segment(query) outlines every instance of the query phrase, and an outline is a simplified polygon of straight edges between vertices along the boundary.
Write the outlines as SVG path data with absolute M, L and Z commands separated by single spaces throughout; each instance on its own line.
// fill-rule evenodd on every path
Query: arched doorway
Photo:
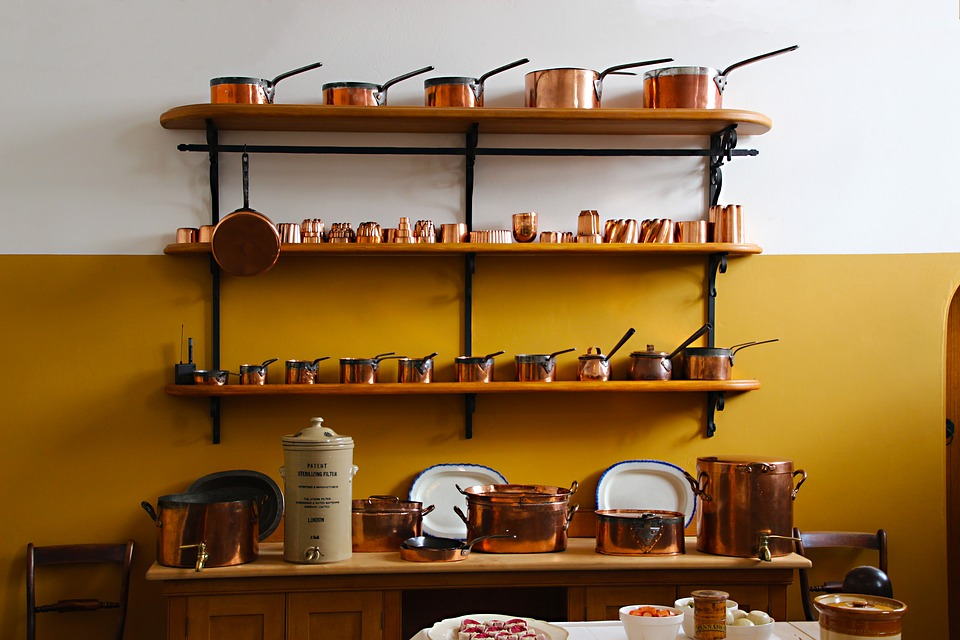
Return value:
M 946 440 L 946 472 L 948 583 L 949 623 L 949 640 L 960 640 L 960 598 L 960 434 L 955 438 L 951 433 L 951 425 L 960 425 L 960 289 L 952 298 L 947 320 L 946 369 L 946 415 L 947 419 Z

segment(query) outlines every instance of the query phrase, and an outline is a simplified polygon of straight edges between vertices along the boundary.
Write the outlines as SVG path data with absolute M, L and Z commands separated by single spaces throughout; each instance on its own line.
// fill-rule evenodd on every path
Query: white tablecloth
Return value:
M 600 621 L 598 622 L 556 622 L 551 624 L 564 628 L 569 632 L 568 640 L 627 640 L 620 621 Z M 773 640 L 819 640 L 819 626 L 817 622 L 775 622 Z M 410 640 L 430 640 L 426 630 L 422 630 Z M 687 639 L 681 631 L 677 639 Z

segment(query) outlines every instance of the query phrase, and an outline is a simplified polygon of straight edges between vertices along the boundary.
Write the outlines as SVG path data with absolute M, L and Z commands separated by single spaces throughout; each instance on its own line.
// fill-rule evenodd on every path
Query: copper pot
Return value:
M 518 382 L 551 382 L 555 379 L 556 367 L 556 356 L 574 351 L 574 347 L 549 354 L 516 354 L 515 361 Z
M 263 497 L 245 489 L 218 489 L 203 492 L 162 495 L 158 500 L 156 512 L 146 500 L 140 504 L 157 524 L 157 561 L 160 565 L 175 567 L 193 567 L 198 572 L 207 567 L 229 566 L 251 562 L 257 559 L 259 552 L 259 509 Z
M 656 351 L 654 345 L 648 344 L 645 351 L 635 351 L 630 354 L 631 364 L 629 374 L 630 380 L 658 380 L 663 381 L 672 380 L 674 373 L 673 360 L 689 345 L 712 328 L 712 323 L 706 323 L 671 353 Z
M 476 538 L 468 542 L 446 538 L 419 536 L 410 538 L 402 542 L 400 546 L 400 556 L 402 560 L 418 562 L 450 562 L 461 561 L 467 558 L 474 544 L 482 540 L 493 537 L 513 538 L 512 534 L 511 535 L 487 536 Z
M 564 551 L 567 545 L 567 529 L 579 505 L 569 505 L 569 499 L 579 486 L 575 481 L 570 489 L 540 485 L 486 485 L 469 487 L 465 489 L 456 488 L 467 497 L 468 516 L 457 506 L 453 508 L 467 527 L 467 539 L 490 535 L 515 535 L 515 538 L 484 540 L 476 545 L 477 552 L 504 553 L 542 553 Z
M 244 364 L 240 365 L 240 384 L 255 385 L 264 385 L 267 381 L 267 369 L 268 365 L 278 360 L 278 358 L 273 358 L 265 361 L 259 365 L 253 364 Z
M 685 515 L 680 512 L 657 510 L 610 509 L 596 511 L 597 521 L 596 552 L 608 555 L 674 555 L 685 553 L 684 528 Z
M 799 47 L 796 45 L 754 57 L 736 63 L 721 71 L 713 68 L 692 66 L 667 67 L 649 71 L 644 74 L 644 95 L 643 106 L 647 108 L 675 108 L 718 109 L 722 108 L 722 95 L 727 83 L 727 75 L 735 69 L 757 61 L 792 51 Z
M 397 381 L 400 383 L 429 383 L 433 381 L 434 361 L 434 357 L 438 354 L 435 352 L 427 356 L 418 359 L 410 358 L 402 358 L 398 359 L 398 374 Z
M 222 386 L 227 384 L 230 372 L 225 370 L 194 370 L 193 375 L 194 384 L 199 385 L 218 386 Z
M 436 506 L 423 507 L 422 502 L 401 501 L 396 496 L 372 496 L 366 499 L 352 501 L 352 552 L 363 552 L 396 551 L 406 539 L 422 535 L 422 518 L 434 510 Z
M 387 104 L 387 89 L 396 83 L 427 72 L 433 70 L 434 66 L 429 66 L 407 73 L 387 81 L 383 85 L 361 82 L 339 82 L 322 84 L 323 104 L 328 105 L 382 106 Z
M 482 107 L 484 103 L 484 81 L 494 75 L 529 62 L 528 58 L 523 58 L 483 74 L 479 78 L 461 77 L 444 77 L 432 78 L 424 81 L 425 101 L 425 106 L 432 107 Z
M 602 84 L 606 75 L 625 69 L 667 62 L 671 62 L 673 58 L 667 58 L 640 62 L 635 62 L 616 65 L 599 72 L 592 70 L 577 68 L 557 68 L 534 71 L 525 75 L 525 83 L 524 106 L 539 108 L 578 108 L 582 109 L 599 108 L 601 104 Z
M 578 379 L 581 381 L 609 381 L 611 377 L 611 370 L 610 359 L 635 332 L 635 328 L 630 328 L 610 352 L 605 356 L 602 355 L 599 347 L 595 347 L 596 352 L 592 354 L 589 347 L 587 353 L 578 357 Z
M 701 501 L 698 511 L 697 550 L 712 554 L 741 557 L 760 557 L 762 550 L 766 556 L 783 556 L 792 552 L 793 502 L 807 475 L 802 469 L 794 471 L 792 462 L 779 459 L 743 456 L 724 457 L 698 457 L 696 480 L 688 472 L 683 473 Z M 801 480 L 794 486 L 794 480 L 798 475 Z
M 340 358 L 340 383 L 350 383 L 373 384 L 378 381 L 378 374 L 380 362 L 385 359 L 396 359 L 406 357 L 393 355 L 395 351 L 382 354 L 378 354 L 373 358 Z
M 330 358 L 328 357 L 321 357 L 312 361 L 308 360 L 287 360 L 285 363 L 285 384 L 315 384 L 319 370 L 319 363 Z
M 488 383 L 493 381 L 494 377 L 494 357 L 501 355 L 506 351 L 498 351 L 481 357 L 461 356 L 455 358 L 455 366 L 457 382 L 475 382 Z
M 280 81 L 291 76 L 322 66 L 321 61 L 281 74 L 271 80 L 249 77 L 220 77 L 211 79 L 210 84 L 211 103 L 218 104 L 224 103 L 243 104 L 270 104 L 274 102 L 276 86 Z
M 730 380 L 732 376 L 732 369 L 734 362 L 734 354 L 744 348 L 777 341 L 778 339 L 761 340 L 735 345 L 730 348 L 702 347 L 687 347 L 681 351 L 679 360 L 680 364 L 681 377 L 690 380 Z

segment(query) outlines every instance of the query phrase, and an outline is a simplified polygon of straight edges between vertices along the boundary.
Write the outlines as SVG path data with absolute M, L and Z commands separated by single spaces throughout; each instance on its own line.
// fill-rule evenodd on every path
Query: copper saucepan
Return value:
M 315 384 L 319 369 L 319 363 L 330 358 L 329 356 L 316 359 L 312 361 L 308 360 L 287 360 L 285 363 L 285 380 L 286 384 Z
M 798 45 L 788 47 L 747 59 L 733 64 L 721 71 L 714 68 L 691 66 L 666 67 L 649 71 L 644 74 L 644 108 L 679 108 L 718 109 L 722 108 L 722 95 L 726 86 L 728 74 L 738 68 L 768 58 L 796 50 Z
M 433 70 L 434 66 L 428 66 L 423 68 L 410 72 L 389 80 L 381 85 L 363 82 L 340 82 L 322 84 L 323 103 L 327 105 L 383 106 L 387 104 L 387 89 L 396 83 L 427 72 Z
M 372 358 L 340 358 L 340 383 L 350 383 L 373 384 L 378 381 L 378 372 L 380 362 L 385 359 L 397 359 L 406 357 L 393 355 L 396 352 L 386 352 L 388 353 L 379 354 Z
M 607 75 L 621 70 L 674 61 L 671 57 L 655 60 L 627 63 L 613 66 L 600 72 L 578 68 L 557 68 L 534 71 L 525 75 L 525 83 L 524 106 L 539 108 L 578 108 L 585 109 L 601 107 L 602 86 L 603 80 Z
M 240 384 L 257 385 L 264 385 L 267 381 L 267 369 L 268 365 L 278 360 L 278 358 L 273 358 L 265 361 L 260 364 L 244 364 L 240 365 Z
M 432 107 L 482 107 L 484 103 L 484 81 L 492 76 L 530 62 L 526 57 L 485 73 L 478 78 L 466 77 L 440 77 L 424 80 L 425 106 Z
M 702 347 L 688 347 L 681 352 L 681 365 L 683 378 L 690 380 L 730 380 L 732 376 L 732 369 L 734 362 L 734 355 L 737 351 L 749 347 L 778 341 L 778 339 L 761 340 L 735 345 L 730 348 Z
M 455 365 L 457 382 L 477 382 L 488 383 L 494 381 L 494 357 L 504 354 L 506 352 L 502 350 L 479 357 L 467 356 L 460 356 L 455 358 Z
M 670 354 L 663 352 L 656 351 L 653 345 L 648 344 L 646 351 L 638 351 L 630 353 L 631 365 L 629 374 L 631 380 L 657 380 L 666 381 L 672 379 L 674 370 L 673 361 L 686 347 L 712 328 L 711 323 L 706 323 L 688 338 Z
M 270 104 L 274 102 L 276 86 L 280 81 L 291 76 L 322 66 L 321 61 L 280 74 L 271 80 L 249 77 L 219 77 L 211 79 L 210 84 L 211 103 L 218 104 L 226 103 L 243 104 Z
M 556 367 L 556 356 L 574 351 L 576 348 L 570 348 L 548 354 L 516 354 L 515 359 L 518 382 L 551 382 L 555 379 Z
M 402 358 L 398 359 L 398 373 L 397 382 L 402 383 L 429 383 L 433 381 L 434 362 L 434 358 L 438 353 L 435 352 L 422 358 Z
M 515 538 L 515 535 L 501 534 L 476 537 L 468 542 L 445 538 L 418 536 L 406 539 L 400 546 L 400 555 L 403 560 L 418 562 L 452 562 L 465 560 L 475 543 L 491 538 Z
M 596 347 L 596 353 L 591 353 L 589 348 L 587 354 L 579 356 L 578 361 L 578 379 L 581 381 L 609 381 L 611 376 L 611 370 L 610 359 L 636 331 L 633 327 L 629 329 L 611 351 L 605 356 L 602 355 L 599 347 Z
M 434 505 L 424 507 L 420 501 L 401 501 L 398 497 L 375 495 L 366 499 L 352 500 L 352 552 L 371 552 L 396 551 L 406 539 L 422 535 L 422 518 L 436 509 Z
M 249 206 L 249 156 L 245 151 L 242 156 L 243 200 L 243 207 L 227 215 L 215 225 L 211 238 L 211 249 L 214 259 L 224 271 L 236 276 L 251 276 L 260 274 L 270 269 L 276 262 L 280 253 L 280 238 L 278 230 L 269 218 Z

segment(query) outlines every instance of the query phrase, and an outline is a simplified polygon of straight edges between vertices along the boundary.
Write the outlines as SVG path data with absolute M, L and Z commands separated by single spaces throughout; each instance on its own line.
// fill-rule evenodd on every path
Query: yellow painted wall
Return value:
M 475 462 L 494 466 L 511 481 L 582 486 L 577 501 L 589 508 L 599 475 L 609 465 L 628 458 L 659 458 L 692 470 L 699 455 L 742 453 L 788 457 L 810 474 L 796 501 L 796 523 L 805 529 L 889 529 L 891 569 L 897 596 L 909 603 L 908 637 L 939 638 L 946 628 L 944 500 L 944 315 L 960 277 L 960 255 L 951 255 L 767 256 L 734 259 L 720 283 L 718 342 L 721 346 L 775 336 L 781 342 L 744 351 L 736 358 L 736 377 L 759 377 L 762 390 L 729 398 L 714 439 L 701 434 L 705 399 L 697 395 L 615 395 L 479 396 L 473 441 L 462 437 L 461 399 L 450 397 L 234 399 L 224 401 L 223 444 L 211 446 L 206 400 L 169 397 L 162 392 L 179 357 L 180 324 L 196 339 L 199 364 L 208 364 L 209 277 L 202 257 L 0 256 L 3 392 L 4 508 L 0 523 L 0 638 L 23 637 L 23 566 L 26 543 L 48 544 L 134 538 L 137 546 L 128 630 L 129 638 L 161 638 L 161 589 L 142 578 L 153 558 L 154 527 L 138 503 L 180 490 L 201 475 L 225 469 L 256 468 L 280 481 L 281 435 L 298 431 L 315 414 L 355 440 L 356 495 L 405 494 L 418 471 L 439 462 Z M 452 358 L 459 354 L 461 260 L 437 257 L 393 259 L 328 258 L 283 260 L 270 274 L 247 280 L 225 279 L 223 366 L 268 359 L 362 356 L 393 350 L 415 357 L 439 350 L 437 378 L 452 379 Z M 624 375 L 627 353 L 649 342 L 666 351 L 702 324 L 702 261 L 693 257 L 668 260 L 622 257 L 551 259 L 479 258 L 476 282 L 475 352 L 504 349 L 496 375 L 508 380 L 514 353 L 600 345 L 607 351 L 630 325 L 638 334 L 615 360 L 615 375 Z M 574 378 L 576 357 L 560 356 L 559 377 Z M 323 362 L 320 377 L 334 382 L 336 365 Z M 54 637 L 78 637 L 75 627 Z M 387 361 L 384 375 L 395 375 L 395 365 Z M 793 617 L 801 615 L 792 596 Z

